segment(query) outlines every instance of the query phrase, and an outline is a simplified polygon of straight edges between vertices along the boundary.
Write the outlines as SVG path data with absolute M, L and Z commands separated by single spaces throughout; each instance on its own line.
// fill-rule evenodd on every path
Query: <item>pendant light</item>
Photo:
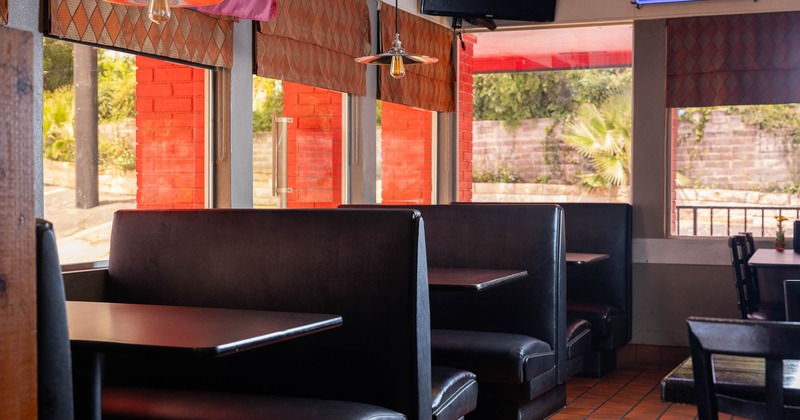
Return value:
M 166 23 L 170 18 L 172 14 L 171 8 L 199 7 L 217 4 L 223 0 L 105 0 L 113 3 L 141 7 L 148 6 L 148 17 L 155 23 L 161 25 Z
M 401 43 L 398 25 L 399 15 L 398 0 L 395 0 L 395 35 L 391 48 L 387 51 L 377 55 L 360 57 L 355 59 L 357 63 L 376 65 L 390 65 L 389 74 L 396 79 L 402 78 L 405 74 L 405 65 L 422 64 L 430 64 L 438 62 L 437 58 L 409 53 L 404 50 Z M 379 30 L 379 47 L 380 45 L 380 28 Z M 380 26 L 380 16 L 378 22 Z

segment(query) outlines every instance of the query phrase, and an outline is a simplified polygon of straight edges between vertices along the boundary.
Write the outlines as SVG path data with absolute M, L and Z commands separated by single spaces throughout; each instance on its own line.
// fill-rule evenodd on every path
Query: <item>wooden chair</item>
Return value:
M 784 280 L 784 301 L 786 320 L 796 322 L 800 321 L 800 280 Z
M 704 318 L 691 317 L 687 322 L 693 369 L 694 383 L 698 401 L 698 418 L 702 420 L 709 419 L 717 419 L 719 411 L 753 419 L 772 419 L 797 418 L 800 414 L 800 407 L 794 401 L 784 400 L 784 359 L 800 359 L 800 324 L 785 322 Z M 722 393 L 716 385 L 712 360 L 712 354 L 723 354 L 763 358 L 765 362 L 765 387 L 763 393 L 734 394 Z
M 748 243 L 747 235 L 735 235 L 728 238 L 728 244 L 731 254 L 731 259 L 738 299 L 738 305 L 742 319 L 779 320 L 785 320 L 785 316 L 782 309 L 771 307 L 767 305 L 762 305 L 758 289 L 758 282 L 755 270 L 750 267 L 748 263 L 749 257 L 755 252 L 754 245 Z

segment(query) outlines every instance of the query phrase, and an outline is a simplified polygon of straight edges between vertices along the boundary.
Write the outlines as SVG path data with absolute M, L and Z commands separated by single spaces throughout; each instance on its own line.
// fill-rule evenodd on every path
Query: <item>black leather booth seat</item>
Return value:
M 592 324 L 585 319 L 568 312 L 566 332 L 567 340 L 567 376 L 571 378 L 584 370 L 585 356 L 591 351 L 592 341 Z
M 434 365 L 452 366 L 474 372 L 479 382 L 478 407 L 467 417 L 491 419 L 542 418 L 564 406 L 566 397 L 563 383 L 567 378 L 566 295 L 562 209 L 554 205 L 489 205 L 485 206 L 439 205 L 416 205 L 404 207 L 419 210 L 425 222 L 428 262 L 430 267 L 515 269 L 528 271 L 527 277 L 479 292 L 431 291 L 432 356 Z M 384 208 L 400 208 L 404 206 L 380 206 Z
M 149 406 L 176 410 L 175 419 L 191 404 L 206 404 L 202 411 L 227 410 L 274 410 L 290 414 L 279 418 L 334 418 L 327 411 L 357 418 L 395 418 L 398 412 L 410 419 L 433 419 L 429 302 L 423 222 L 419 213 L 409 210 L 196 210 L 188 211 L 117 211 L 113 221 L 110 258 L 105 288 L 108 301 L 340 314 L 345 323 L 339 328 L 212 360 L 105 354 L 104 407 L 120 418 Z M 471 389 L 465 375 L 445 376 L 447 386 L 439 400 L 440 413 L 446 414 L 453 396 Z M 186 390 L 208 398 L 183 398 L 179 392 L 142 391 L 136 388 Z
M 305 420 L 327 419 L 332 420 L 405 420 L 406 416 L 400 413 L 377 406 L 349 401 L 339 401 L 315 399 L 211 392 L 145 388 L 110 388 L 103 393 L 103 418 L 110 420 L 161 420 L 165 419 L 198 420 L 245 419 L 284 420 L 288 419 Z
M 574 319 L 584 319 L 590 322 L 592 333 L 591 351 L 586 354 L 583 373 L 599 377 L 616 366 L 616 350 L 631 340 L 632 332 L 632 250 L 632 208 L 630 204 L 610 203 L 558 203 L 564 210 L 566 244 L 569 251 L 576 252 L 609 254 L 609 258 L 589 265 L 567 267 L 567 312 Z
M 478 385 L 475 374 L 468 371 L 442 366 L 432 366 L 432 390 L 433 396 L 432 400 L 433 420 L 454 420 L 462 418 L 476 408 L 478 395 Z

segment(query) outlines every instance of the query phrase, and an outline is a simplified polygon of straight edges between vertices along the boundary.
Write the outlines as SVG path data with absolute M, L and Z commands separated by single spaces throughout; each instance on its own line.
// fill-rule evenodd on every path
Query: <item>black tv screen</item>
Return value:
M 421 0 L 421 13 L 431 15 L 456 17 L 461 18 L 482 18 L 540 22 L 549 22 L 554 20 L 556 0 Z

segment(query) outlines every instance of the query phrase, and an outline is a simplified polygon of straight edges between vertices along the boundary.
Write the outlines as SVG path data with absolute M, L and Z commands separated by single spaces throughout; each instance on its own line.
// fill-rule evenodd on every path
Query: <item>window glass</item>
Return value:
M 631 25 L 478 33 L 465 37 L 471 48 L 462 48 L 459 62 L 459 109 L 472 111 L 459 113 L 459 167 L 472 167 L 472 201 L 510 202 L 552 202 L 575 201 L 598 202 L 630 202 L 631 96 Z
M 378 203 L 389 204 L 430 204 L 434 202 L 433 174 L 434 128 L 434 112 L 427 110 L 380 100 L 378 104 L 377 143 L 377 175 L 376 194 Z
M 44 43 L 43 141 L 44 193 L 44 217 L 53 223 L 57 238 L 61 264 L 71 264 L 107 260 L 112 216 L 117 209 L 203 208 L 206 200 L 205 125 L 205 86 L 206 70 L 159 60 L 45 38 Z
M 253 107 L 254 145 L 254 206 L 262 208 L 332 208 L 342 204 L 342 176 L 343 106 L 346 97 L 343 93 L 301 84 L 254 76 Z
M 674 205 L 672 211 L 672 234 L 680 236 L 727 236 L 748 230 L 761 237 L 774 237 L 778 226 L 776 217 L 782 216 L 788 219 L 782 226 L 787 238 L 794 235 L 791 221 L 800 218 L 800 136 L 800 104 L 780 104 L 672 109 L 672 148 L 675 165 L 672 173 Z

